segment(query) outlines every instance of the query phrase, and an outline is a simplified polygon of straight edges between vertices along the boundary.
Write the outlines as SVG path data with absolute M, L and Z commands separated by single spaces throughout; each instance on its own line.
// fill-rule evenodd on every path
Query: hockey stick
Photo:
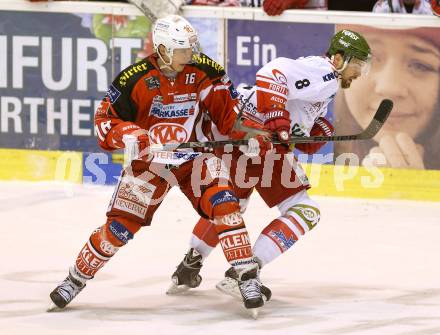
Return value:
M 134 5 L 152 22 L 156 21 L 160 17 L 164 16 L 168 14 L 180 14 L 180 7 L 184 4 L 184 0 L 163 0 L 159 1 L 143 0 L 128 0 L 128 2 Z
M 373 138 L 376 135 L 383 125 L 388 117 L 393 107 L 393 102 L 388 99 L 384 99 L 380 104 L 372 120 L 365 130 L 360 133 L 352 135 L 317 136 L 301 137 L 294 136 L 289 139 L 288 143 L 304 143 L 327 142 L 358 140 L 364 140 Z M 238 146 L 247 144 L 248 140 L 225 140 L 221 141 L 195 142 L 178 143 L 154 144 L 161 147 L 161 150 L 169 151 L 186 148 L 214 148 L 226 145 L 231 145 Z M 273 144 L 280 144 L 281 142 L 277 141 L 273 141 Z

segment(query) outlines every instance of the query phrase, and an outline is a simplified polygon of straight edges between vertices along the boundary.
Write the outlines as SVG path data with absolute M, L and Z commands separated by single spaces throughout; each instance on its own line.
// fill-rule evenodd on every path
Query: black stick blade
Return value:
M 387 119 L 393 107 L 393 102 L 389 99 L 385 99 L 381 101 L 381 102 L 373 119 L 366 129 L 361 133 L 358 139 L 370 139 L 374 137 L 379 131 Z

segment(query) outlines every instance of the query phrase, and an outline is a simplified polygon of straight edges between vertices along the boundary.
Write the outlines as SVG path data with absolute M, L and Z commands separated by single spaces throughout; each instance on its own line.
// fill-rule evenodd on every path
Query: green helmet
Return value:
M 368 61 L 371 56 L 371 51 L 369 46 L 367 42 L 364 37 L 360 34 L 356 32 L 349 30 L 341 30 L 334 35 L 331 40 L 330 45 L 327 51 L 327 56 L 332 56 L 338 53 L 342 54 L 345 62 L 349 62 L 352 57 L 356 58 L 363 61 Z

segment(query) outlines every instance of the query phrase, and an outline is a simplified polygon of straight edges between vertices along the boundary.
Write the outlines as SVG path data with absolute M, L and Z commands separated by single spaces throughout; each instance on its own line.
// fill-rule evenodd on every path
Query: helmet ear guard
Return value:
M 338 32 L 333 36 L 331 40 L 330 45 L 327 51 L 327 56 L 333 60 L 335 55 L 338 53 L 342 55 L 344 60 L 344 64 L 342 68 L 337 71 L 342 71 L 346 68 L 350 61 L 354 58 L 364 62 L 369 63 L 371 59 L 371 50 L 367 42 L 364 37 L 360 34 L 356 32 L 349 30 L 345 29 Z

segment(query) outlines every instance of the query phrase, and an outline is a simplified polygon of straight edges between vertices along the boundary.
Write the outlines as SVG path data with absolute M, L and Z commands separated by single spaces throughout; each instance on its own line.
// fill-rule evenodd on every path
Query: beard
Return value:
M 351 85 L 352 80 L 348 79 L 341 79 L 341 85 L 340 83 L 341 88 L 345 89 L 350 87 Z

